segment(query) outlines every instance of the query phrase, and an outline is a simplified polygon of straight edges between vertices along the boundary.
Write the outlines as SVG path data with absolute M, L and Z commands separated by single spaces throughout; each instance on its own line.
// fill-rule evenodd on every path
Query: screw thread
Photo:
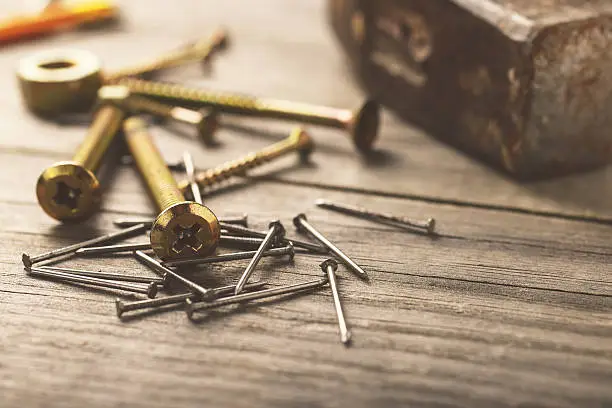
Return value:
M 125 136 L 127 144 L 140 172 L 146 183 L 148 188 L 160 211 L 185 200 L 163 158 L 146 127 L 146 123 L 141 119 L 137 117 L 131 117 L 125 121 L 124 126 Z
M 253 96 L 228 93 L 224 92 L 215 92 L 169 83 L 148 81 L 132 78 L 124 78 L 118 82 L 128 87 L 131 93 L 163 100 L 173 104 L 186 105 L 195 108 L 204 106 L 214 108 L 222 112 L 226 113 L 302 121 L 314 124 L 346 129 L 350 124 L 353 115 L 351 111 L 324 107 L 307 104 L 278 100 L 258 98 Z
M 77 150 L 73 157 L 73 161 L 77 162 L 90 171 L 94 172 L 98 169 L 103 157 L 118 131 L 124 116 L 123 111 L 118 107 L 111 105 L 104 105 L 96 112 L 95 117 L 83 141 Z
M 223 47 L 227 37 L 225 31 L 219 31 L 211 37 L 197 42 L 191 45 L 178 50 L 168 52 L 164 55 L 151 61 L 138 64 L 118 70 L 105 76 L 105 83 L 112 83 L 126 77 L 134 77 L 166 69 L 191 61 L 209 59 L 212 55 Z
M 140 94 L 140 95 L 199 105 L 205 105 L 218 108 L 223 108 L 227 112 L 241 113 L 258 110 L 257 98 L 252 96 L 211 92 L 206 91 L 181 85 L 161 82 L 148 81 L 132 78 L 125 78 L 118 81 L 123 85 L 127 86 L 132 94 Z
M 226 163 L 218 167 L 195 174 L 195 182 L 202 188 L 212 186 L 233 176 L 243 174 L 248 170 L 256 167 L 289 153 L 300 149 L 305 148 L 311 144 L 310 138 L 301 128 L 295 128 L 290 135 L 290 136 L 259 151 L 250 153 L 243 157 Z M 188 187 L 188 182 L 180 182 L 179 187 L 182 191 Z

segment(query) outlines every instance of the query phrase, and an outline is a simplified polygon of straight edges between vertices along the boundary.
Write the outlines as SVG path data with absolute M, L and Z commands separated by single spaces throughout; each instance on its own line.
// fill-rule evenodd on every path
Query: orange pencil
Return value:
M 0 43 L 4 43 L 11 42 L 52 32 L 62 29 L 68 29 L 89 22 L 98 21 L 115 18 L 117 15 L 118 10 L 116 6 L 108 1 L 100 0 L 78 2 L 70 5 L 56 4 L 52 4 L 46 8 L 41 13 L 29 15 L 17 16 L 0 23 Z

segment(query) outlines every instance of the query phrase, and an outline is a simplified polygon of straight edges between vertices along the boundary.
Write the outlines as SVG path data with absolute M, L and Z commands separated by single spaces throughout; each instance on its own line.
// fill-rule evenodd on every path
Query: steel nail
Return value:
M 136 258 L 143 263 L 148 266 L 153 270 L 156 271 L 162 275 L 166 274 L 181 282 L 188 288 L 205 300 L 209 300 L 213 298 L 214 294 L 210 289 L 207 289 L 185 278 L 174 271 L 166 267 L 151 257 L 140 251 L 135 251 L 134 253 Z
M 238 260 L 251 259 L 255 255 L 256 251 L 246 251 L 242 252 L 232 253 L 208 257 L 200 258 L 195 258 L 163 262 L 163 265 L 170 267 L 176 267 L 198 265 L 225 262 Z M 295 252 L 294 246 L 290 244 L 285 247 L 269 249 L 262 254 L 262 256 L 266 257 L 270 256 L 277 257 L 288 255 L 291 261 L 293 259 Z
M 351 331 L 348 329 L 343 310 L 339 295 L 336 276 L 335 272 L 339 266 L 335 259 L 328 259 L 319 265 L 321 268 L 327 275 L 331 289 L 338 322 L 340 331 L 340 339 L 343 344 L 348 345 L 351 339 Z
M 230 232 L 243 236 L 258 238 L 265 238 L 266 233 L 238 225 L 228 224 L 224 222 L 220 221 L 221 228 Z M 319 245 L 290 238 L 285 237 L 274 244 L 287 244 L 291 241 L 295 247 L 306 249 L 313 252 L 318 253 L 327 253 L 328 251 L 323 247 Z
M 273 241 L 284 238 L 285 230 L 280 221 L 276 220 L 269 224 L 269 230 L 255 254 L 239 279 L 234 292 L 236 296 L 241 292 L 248 280 L 254 271 L 264 252 L 272 246 Z
M 152 248 L 150 242 L 144 242 L 140 243 L 122 244 L 96 247 L 90 247 L 82 248 L 76 251 L 76 254 L 84 256 L 126 252 L 132 252 L 138 250 L 151 250 Z M 259 246 L 263 240 L 258 238 L 230 236 L 224 236 L 222 235 L 219 241 L 220 245 L 233 246 Z
M 147 229 L 151 229 L 152 221 L 149 219 L 133 219 L 126 218 L 122 219 L 117 219 L 112 222 L 116 227 L 123 228 L 128 228 L 138 224 L 143 224 L 143 223 L 147 225 Z M 244 213 L 242 216 L 236 217 L 229 217 L 219 218 L 219 221 L 228 224 L 233 224 L 248 227 L 248 214 Z
M 36 267 L 26 268 L 29 275 L 49 278 L 58 280 L 61 282 L 68 282 L 86 284 L 99 287 L 118 289 L 130 292 L 146 294 L 149 298 L 154 298 L 157 293 L 157 284 L 153 282 L 146 286 L 134 284 L 136 283 L 119 282 L 103 279 L 60 272 L 48 270 Z
M 197 300 L 197 296 L 192 293 L 184 293 L 160 298 L 143 300 L 125 303 L 120 298 L 115 301 L 117 315 L 120 319 L 122 317 L 123 313 L 133 311 L 162 306 L 183 303 L 188 299 Z M 232 294 L 235 288 L 235 284 L 226 286 L 210 289 L 215 292 L 216 298 Z M 268 283 L 264 281 L 259 281 L 255 282 L 251 282 L 245 286 L 245 290 L 252 290 L 261 288 Z
M 219 246 L 237 248 L 241 249 L 246 247 L 247 248 L 258 248 L 264 240 L 260 238 L 248 237 L 235 236 L 227 235 L 223 235 L 223 230 L 219 242 Z
M 138 250 L 150 250 L 151 246 L 150 242 L 145 242 L 141 243 L 121 244 L 114 245 L 95 247 L 90 247 L 82 248 L 76 251 L 77 255 L 87 256 L 92 255 L 97 255 L 113 253 L 128 252 L 132 252 Z
M 428 234 L 432 234 L 434 232 L 436 223 L 434 218 L 430 218 L 424 222 L 413 221 L 406 217 L 400 217 L 385 213 L 375 212 L 362 207 L 348 205 L 344 204 L 334 203 L 330 201 L 322 199 L 318 199 L 315 203 L 318 207 L 361 218 L 387 225 L 391 225 L 403 227 L 407 227 L 425 230 Z
M 215 300 L 211 302 L 194 302 L 190 299 L 186 299 L 186 312 L 188 317 L 191 318 L 194 312 L 200 310 L 206 310 L 216 308 L 227 305 L 265 298 L 280 295 L 304 291 L 321 287 L 327 284 L 329 278 L 325 277 L 321 279 L 313 281 L 274 288 L 265 290 L 237 295 Z
M 47 266 L 43 266 L 38 269 L 67 273 L 82 276 L 87 276 L 102 279 L 119 281 L 141 283 L 153 283 L 164 286 L 166 282 L 166 278 L 155 276 L 156 277 L 136 276 L 128 275 L 117 273 L 110 273 L 98 271 L 91 271 L 78 269 Z
M 293 218 L 294 224 L 299 231 L 306 231 L 329 250 L 341 259 L 346 266 L 359 277 L 365 280 L 369 279 L 367 273 L 358 265 L 311 225 L 307 220 L 305 214 L 300 214 Z
M 183 162 L 185 167 L 185 171 L 187 176 L 187 180 L 189 183 L 189 190 L 192 196 L 194 201 L 200 204 L 203 204 L 201 193 L 199 186 L 195 179 L 195 168 L 192 156 L 187 150 L 183 154 Z
M 22 254 L 22 261 L 25 267 L 28 268 L 34 264 L 46 260 L 58 257 L 66 254 L 73 253 L 79 249 L 89 246 L 96 245 L 102 243 L 125 238 L 138 233 L 146 231 L 147 227 L 146 225 L 141 223 L 126 229 L 108 234 L 72 245 L 45 253 L 32 257 L 25 253 Z

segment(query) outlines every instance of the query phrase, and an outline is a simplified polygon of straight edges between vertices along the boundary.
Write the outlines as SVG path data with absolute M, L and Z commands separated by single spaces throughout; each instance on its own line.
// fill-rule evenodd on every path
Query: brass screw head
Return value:
M 47 214 L 54 218 L 62 221 L 81 220 L 89 217 L 99 206 L 101 195 L 100 183 L 93 173 L 76 162 L 65 161 L 59 162 L 44 170 L 38 179 L 36 186 L 36 194 L 40 205 Z
M 214 144 L 214 136 L 219 126 L 218 112 L 214 110 L 208 109 L 200 109 L 201 116 L 200 120 L 196 126 L 198 136 L 204 144 L 209 146 Z
M 150 238 L 152 247 L 157 256 L 164 261 L 199 256 L 207 256 L 214 252 L 220 237 L 220 227 L 216 216 L 205 206 L 194 202 L 184 201 L 173 205 L 162 211 L 153 223 Z
M 306 131 L 301 128 L 295 128 L 291 133 L 289 137 L 292 144 L 295 144 L 296 148 L 301 160 L 306 161 L 314 149 L 314 141 Z
M 378 103 L 372 100 L 368 100 L 359 108 L 354 113 L 352 119 L 349 124 L 348 130 L 352 136 L 354 144 L 360 151 L 365 152 L 370 151 L 378 135 L 378 129 L 380 120 L 379 115 L 380 108 Z

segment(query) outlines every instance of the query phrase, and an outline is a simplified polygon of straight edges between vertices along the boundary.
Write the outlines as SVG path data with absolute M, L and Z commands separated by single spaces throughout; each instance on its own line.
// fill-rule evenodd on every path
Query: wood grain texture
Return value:
M 248 212 L 253 226 L 263 229 L 272 218 L 281 218 L 292 237 L 291 217 L 301 212 L 368 271 L 373 281 L 366 285 L 341 268 L 338 281 L 347 316 L 354 333 L 354 346 L 345 350 L 339 342 L 330 290 L 217 310 L 191 323 L 179 308 L 142 315 L 121 322 L 114 314 L 114 298 L 133 299 L 124 293 L 73 286 L 27 277 L 20 263 L 21 252 L 39 253 L 113 230 L 112 219 L 128 215 L 153 217 L 154 209 L 134 168 L 116 166 L 104 181 L 107 191 L 101 213 L 82 225 L 60 226 L 37 207 L 33 185 L 41 169 L 55 160 L 67 159 L 83 135 L 83 126 L 60 126 L 35 119 L 22 110 L 10 70 L 19 57 L 45 46 L 68 44 L 94 50 L 112 67 L 171 47 L 185 39 L 207 34 L 216 24 L 225 23 L 236 37 L 232 51 L 216 60 L 208 81 L 195 66 L 168 76 L 193 83 L 347 107 L 361 97 L 325 27 L 322 2 L 265 0 L 255 7 L 244 1 L 198 2 L 180 7 L 164 2 L 124 2 L 125 25 L 105 35 L 94 32 L 64 35 L 6 49 L 0 56 L 0 83 L 6 91 L 0 94 L 0 160 L 9 171 L 0 172 L 0 316 L 0 391 L 2 407 L 165 407 L 169 406 L 296 407 L 497 406 L 520 407 L 606 407 L 612 405 L 612 282 L 608 268 L 610 226 L 571 218 L 608 218 L 606 172 L 536 185 L 516 185 L 387 116 L 379 155 L 361 161 L 338 132 L 312 129 L 320 146 L 310 165 L 300 165 L 290 156 L 254 173 L 253 178 L 231 182 L 208 195 L 204 202 L 220 216 Z M 200 167 L 210 167 L 284 137 L 292 126 L 232 120 L 233 128 L 219 133 L 224 145 L 211 151 L 158 127 L 154 132 L 167 160 L 177 160 L 184 149 L 190 149 Z M 313 201 L 320 197 L 414 217 L 436 217 L 440 236 L 432 239 L 317 209 Z M 320 276 L 321 256 L 301 256 L 294 263 L 264 258 L 256 274 L 274 286 L 304 281 Z M 129 256 L 97 259 L 72 258 L 65 265 L 137 274 L 152 274 Z M 236 281 L 246 262 L 196 268 L 187 274 L 212 287 Z M 237 127 L 253 125 L 261 131 L 253 136 Z

